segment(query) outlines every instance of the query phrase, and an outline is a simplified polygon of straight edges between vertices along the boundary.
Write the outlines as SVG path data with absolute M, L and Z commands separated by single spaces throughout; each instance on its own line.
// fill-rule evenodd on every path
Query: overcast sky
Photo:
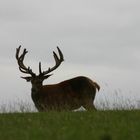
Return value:
M 56 46 L 59 46 L 64 54 L 65 60 L 62 64 L 53 74 L 55 74 L 51 78 L 44 82 L 44 84 L 50 84 L 59 82 L 76 76 L 83 75 L 89 77 L 98 82 L 101 86 L 101 90 L 97 95 L 96 100 L 100 101 L 101 98 L 105 96 L 109 98 L 115 96 L 115 91 L 116 89 L 120 97 L 122 96 L 128 98 L 136 98 L 136 100 L 140 100 L 139 83 L 140 85 L 140 8 L 140 0 L 38 0 L 0 0 L 0 44 L 1 48 L 0 55 L 0 103 L 4 102 L 7 100 L 11 102 L 16 99 L 32 101 L 30 95 L 31 85 L 19 77 L 25 75 L 19 72 L 15 57 L 15 49 L 20 45 L 29 51 L 25 61 L 26 65 L 31 66 L 34 71 L 38 73 L 38 62 L 41 61 L 44 69 L 46 69 L 54 65 L 54 61 L 52 51 L 57 51 Z

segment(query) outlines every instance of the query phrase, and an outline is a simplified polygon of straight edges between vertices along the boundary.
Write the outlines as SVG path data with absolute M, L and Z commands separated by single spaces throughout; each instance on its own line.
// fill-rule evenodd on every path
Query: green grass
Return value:
M 92 112 L 94 111 L 78 112 L 67 112 L 69 111 L 58 112 L 52 111 L 44 113 L 7 113 L 0 114 L 0 140 L 56 140 L 87 140 L 85 139 L 92 140 L 136 140 L 140 139 L 140 111 L 135 110 L 135 111 L 131 110 L 133 111 L 100 111 Z

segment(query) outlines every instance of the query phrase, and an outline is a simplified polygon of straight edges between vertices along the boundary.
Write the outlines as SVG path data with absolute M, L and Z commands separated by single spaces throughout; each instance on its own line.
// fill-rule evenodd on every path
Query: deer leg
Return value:
M 94 105 L 93 102 L 94 101 L 89 101 L 89 100 L 86 102 L 87 103 L 82 106 L 85 108 L 87 109 L 85 110 L 92 110 L 96 111 L 97 110 Z

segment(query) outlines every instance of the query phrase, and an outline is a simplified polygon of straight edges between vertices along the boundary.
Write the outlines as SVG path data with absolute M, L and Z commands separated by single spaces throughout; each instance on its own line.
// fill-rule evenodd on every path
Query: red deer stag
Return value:
M 44 85 L 42 84 L 44 80 L 51 76 L 53 74 L 48 74 L 58 68 L 60 64 L 64 61 L 63 55 L 61 51 L 57 46 L 57 49 L 59 54 L 59 58 L 58 56 L 54 51 L 53 54 L 55 61 L 55 66 L 52 67 L 45 71 L 42 71 L 41 66 L 41 62 L 39 62 L 39 74 L 37 75 L 34 73 L 30 67 L 26 67 L 23 62 L 25 56 L 28 51 L 25 48 L 21 55 L 19 55 L 20 50 L 21 46 L 18 46 L 20 47 L 16 49 L 16 56 L 17 62 L 19 66 L 19 70 L 23 73 L 31 75 L 27 77 L 23 77 L 21 78 L 25 79 L 32 84 L 31 95 L 33 101 L 38 111 L 46 111 L 52 109 L 60 110 L 63 109 L 68 109 L 72 110 L 77 108 L 81 106 L 85 107 L 87 109 L 95 109 L 93 102 L 95 97 L 96 92 L 96 88 L 99 92 L 100 87 L 97 83 L 93 81 L 86 77 L 81 76 L 61 82 L 57 84 L 49 85 Z

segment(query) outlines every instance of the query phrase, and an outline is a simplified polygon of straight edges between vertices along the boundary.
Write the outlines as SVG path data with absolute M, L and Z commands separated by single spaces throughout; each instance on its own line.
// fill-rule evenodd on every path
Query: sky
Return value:
M 0 103 L 2 104 L 6 102 L 13 102 L 19 100 L 27 101 L 32 103 L 31 96 L 31 84 L 21 79 L 20 76 L 26 76 L 20 72 L 15 58 L 15 51 L 18 46 L 22 44 L 22 49 L 26 48 L 29 51 L 25 59 L 25 64 L 33 69 L 38 74 L 38 64 L 40 60 L 44 70 L 54 65 L 53 51 L 57 51 L 56 46 L 59 46 L 63 53 L 65 61 L 61 65 L 53 74 L 44 84 L 55 84 L 67 79 L 81 75 L 86 76 L 95 81 L 101 86 L 101 90 L 97 94 L 95 102 L 100 104 L 106 98 L 111 101 L 117 98 L 119 99 L 124 98 L 133 102 L 135 100 L 136 102 L 140 101 L 140 85 L 139 87 L 140 79 L 140 41 L 139 37 L 140 33 L 140 1 L 138 0 L 58 0 L 14 0 L 10 1 L 6 0 L 0 0 L 0 44 L 1 48 L 0 55 Z

